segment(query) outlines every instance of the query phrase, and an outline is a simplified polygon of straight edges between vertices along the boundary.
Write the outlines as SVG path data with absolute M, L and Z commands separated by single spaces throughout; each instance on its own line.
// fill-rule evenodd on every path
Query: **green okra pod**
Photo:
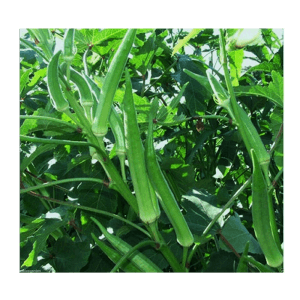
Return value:
M 133 43 L 135 38 L 136 33 L 136 29 L 129 29 L 126 34 L 113 59 L 111 63 L 104 82 L 101 92 L 98 106 L 96 112 L 94 121 L 92 127 L 93 132 L 95 136 L 100 137 L 105 136 L 108 130 L 108 121 L 114 97 L 116 91 L 124 69 Z
M 248 271 L 248 267 L 247 262 L 244 257 L 248 255 L 249 245 L 250 247 L 250 243 L 248 240 L 247 242 L 244 249 L 242 256 L 241 255 L 240 259 L 236 272 L 246 272 Z
M 65 62 L 69 64 L 71 64 L 75 56 L 76 52 L 76 47 L 74 43 L 75 31 L 75 29 L 67 29 L 64 35 L 64 41 L 63 54 L 62 56 Z
M 94 104 L 94 99 L 93 97 L 91 88 L 84 76 L 83 76 L 78 72 L 72 68 L 70 67 L 69 66 L 70 76 L 70 80 L 77 86 L 80 96 L 80 103 L 84 110 L 86 116 L 88 120 L 92 123 L 92 108 Z M 61 65 L 61 69 L 64 74 L 67 72 L 68 68 L 67 64 L 65 63 Z
M 147 171 L 150 181 L 159 197 L 160 202 L 162 207 L 167 215 L 174 228 L 177 238 L 178 243 L 184 247 L 189 247 L 194 243 L 194 239 L 192 234 L 181 211 L 173 194 L 163 174 L 157 161 L 154 147 L 153 142 L 153 121 L 158 105 L 158 100 L 154 98 L 150 111 L 149 117 L 148 136 L 146 142 L 146 156 L 145 154 Z
M 154 205 L 149 183 L 149 179 L 146 170 L 144 151 L 143 145 L 140 137 L 140 133 L 138 125 L 132 92 L 132 87 L 128 70 L 126 68 L 126 87 L 123 104 L 124 116 L 125 141 L 126 151 L 128 159 L 130 172 L 139 208 L 139 216 L 142 221 L 147 224 L 153 223 L 160 217 L 160 211 L 158 211 L 158 204 Z
M 102 241 L 97 238 L 94 233 L 91 233 L 92 237 L 95 242 L 99 247 L 107 256 L 113 263 L 117 264 L 120 259 L 122 258 L 122 254 L 108 246 Z M 123 271 L 128 272 L 143 272 L 131 262 L 129 261 L 128 263 L 128 261 L 124 263 L 120 267 Z
M 253 222 L 255 234 L 262 250 L 264 254 L 268 265 L 272 267 L 279 267 L 283 262 L 283 257 L 281 252 L 277 245 L 274 235 L 279 233 L 272 231 L 271 227 L 270 202 L 268 190 L 266 181 L 264 177 L 258 160 L 254 149 L 252 149 L 251 153 L 253 165 L 252 193 L 252 212 Z
M 69 104 L 67 100 L 65 98 L 62 92 L 59 81 L 59 73 L 58 68 L 59 58 L 61 53 L 60 49 L 50 60 L 47 70 L 48 90 L 50 95 L 50 99 L 55 109 L 60 112 L 64 112 L 69 110 Z
M 127 243 L 120 238 L 112 234 L 108 233 L 108 232 L 105 228 L 99 221 L 92 217 L 91 216 L 92 221 L 94 221 L 104 235 L 111 244 L 119 253 L 123 255 L 125 254 L 132 249 L 132 246 Z M 131 255 L 129 259 L 131 260 L 131 262 L 143 272 L 162 272 L 162 270 L 143 254 L 137 251 L 134 254 L 136 255 Z
M 227 109 L 231 117 L 236 124 L 249 154 L 250 155 L 251 149 L 255 149 L 255 152 L 260 165 L 264 170 L 265 175 L 270 161 L 270 156 L 267 151 L 256 129 L 248 116 L 241 106 L 237 103 L 235 99 L 233 100 L 228 93 L 219 82 L 211 73 L 208 69 L 207 71 L 207 76 L 210 83 L 213 91 L 216 97 L 217 104 Z

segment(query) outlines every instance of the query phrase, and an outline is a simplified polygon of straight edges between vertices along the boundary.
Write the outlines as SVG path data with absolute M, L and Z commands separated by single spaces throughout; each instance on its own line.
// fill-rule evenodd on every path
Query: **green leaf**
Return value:
M 202 112 L 206 110 L 206 104 L 204 100 L 209 98 L 208 92 L 207 92 L 206 88 L 201 85 L 198 81 L 192 78 L 184 72 L 184 68 L 196 74 L 204 75 L 202 71 L 198 68 L 191 58 L 186 55 L 178 55 L 179 57 L 177 66 L 179 70 L 171 76 L 182 85 L 189 82 L 188 86 L 186 87 L 184 95 L 186 99 L 186 104 L 189 110 L 192 115 L 197 114 L 197 112 Z
M 47 73 L 47 68 L 42 68 L 44 69 L 41 69 L 35 72 L 33 77 L 28 85 L 30 87 L 32 87 L 36 85 L 40 80 L 41 79 L 45 77 Z
M 52 136 L 58 135 L 57 136 L 61 135 L 65 133 L 72 133 L 76 130 L 72 128 L 67 125 L 61 124 L 47 120 L 37 119 L 25 119 L 20 129 L 20 134 L 23 135 L 27 135 L 34 132 L 39 131 L 43 131 L 44 135 L 48 135 L 51 133 Z M 61 119 L 61 113 L 56 112 L 56 111 L 51 113 L 42 108 L 38 108 L 33 114 L 33 116 L 41 116 L 50 117 L 54 118 Z M 70 120 L 69 116 L 68 118 L 67 116 L 68 121 Z
M 54 245 L 53 249 L 51 253 L 53 257 L 52 264 L 56 271 L 57 272 L 78 272 L 88 263 L 88 259 L 90 255 L 91 250 L 89 241 L 77 242 L 73 242 L 69 237 L 65 236 L 58 240 Z
M 207 268 L 204 272 L 212 272 L 216 273 L 220 272 L 225 273 L 233 272 L 235 271 L 234 267 L 236 258 L 234 254 L 223 251 L 219 251 L 219 252 L 212 253 L 210 257 L 210 261 Z
M 238 86 L 239 84 L 239 79 L 241 74 L 242 66 L 244 55 L 244 51 L 243 49 L 239 49 L 241 50 L 233 51 L 228 53 L 229 58 L 230 72 L 231 79 L 233 87 L 234 86 Z
M 238 253 L 242 253 L 248 241 L 250 241 L 249 252 L 256 254 L 262 254 L 262 251 L 257 241 L 248 231 L 242 223 L 237 213 L 236 213 L 228 219 L 222 229 L 222 234 Z M 220 248 L 226 251 L 231 252 L 231 251 L 220 239 Z
M 33 70 L 31 69 L 26 70 L 24 73 L 22 73 L 20 80 L 20 94 L 22 94 L 22 92 L 26 85 L 29 80 L 29 77 Z
M 236 96 L 242 96 L 244 95 L 249 96 L 251 96 L 249 95 L 266 97 L 272 101 L 277 105 L 282 108 L 283 106 L 283 78 L 280 74 L 279 72 L 273 71 L 271 72 L 273 81 L 266 87 L 258 86 L 259 85 L 251 86 L 241 86 L 237 87 L 234 89 Z
M 59 211 L 59 208 L 54 210 L 50 211 L 44 216 L 45 220 L 40 228 L 37 230 L 32 238 L 30 238 L 33 242 L 33 248 L 28 257 L 24 262 L 22 266 L 29 267 L 34 266 L 37 262 L 37 258 L 41 251 L 43 251 L 46 247 L 46 243 L 50 234 L 61 227 L 68 223 L 68 215 L 64 215 L 66 211 Z
M 187 211 L 185 218 L 193 234 L 200 236 L 211 221 L 222 209 L 216 206 L 216 197 L 202 189 L 200 190 L 193 190 L 187 195 L 183 195 L 182 205 Z M 215 224 L 209 234 L 215 234 L 220 227 L 224 224 L 224 213 L 218 220 Z
M 145 75 L 154 55 L 157 46 L 155 44 L 156 37 L 155 33 L 153 33 L 139 50 L 133 52 L 134 56 L 130 61 L 135 67 L 138 70 L 143 74 L 141 75 Z
M 46 144 L 36 147 L 32 147 L 30 152 L 27 156 L 22 159 L 20 167 L 20 172 L 24 172 L 24 171 L 33 160 L 41 154 L 45 152 L 47 152 L 54 149 L 58 145 L 52 144 Z
M 179 41 L 174 48 L 172 54 L 172 56 L 176 53 L 189 42 L 189 40 L 193 38 L 197 35 L 202 31 L 205 29 L 192 29 L 192 30 L 187 36 L 180 40 Z

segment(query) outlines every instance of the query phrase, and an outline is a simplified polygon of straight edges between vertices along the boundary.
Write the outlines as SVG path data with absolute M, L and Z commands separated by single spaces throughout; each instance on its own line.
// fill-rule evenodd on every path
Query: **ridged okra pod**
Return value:
M 61 52 L 62 51 L 58 51 L 51 59 L 48 65 L 47 71 L 48 89 L 50 95 L 50 99 L 52 103 L 52 104 L 57 111 L 62 112 L 69 111 L 69 104 L 62 92 L 59 81 L 59 74 L 58 67 L 59 59 Z
M 83 76 L 78 72 L 72 68 L 70 67 L 69 66 L 70 76 L 70 80 L 77 86 L 80 96 L 80 103 L 84 110 L 86 116 L 90 123 L 92 122 L 92 108 L 94 104 L 94 100 L 90 86 L 84 76 Z M 62 64 L 61 69 L 64 74 L 68 71 L 68 67 L 66 63 Z
M 267 151 L 256 129 L 248 116 L 241 106 L 235 101 L 223 87 L 217 79 L 213 76 L 209 70 L 207 70 L 207 76 L 210 83 L 215 96 L 215 100 L 217 104 L 227 109 L 231 117 L 236 124 L 243 140 L 249 155 L 251 155 L 251 149 L 255 149 L 255 152 L 260 165 L 263 168 L 265 175 L 270 161 L 270 156 Z
M 111 244 L 119 253 L 123 255 L 125 254 L 132 249 L 132 246 L 127 243 L 120 238 L 114 235 L 109 233 L 105 228 L 99 221 L 92 217 L 91 218 L 96 224 L 107 239 Z M 143 254 L 137 251 L 134 253 L 132 253 L 136 255 L 131 255 L 129 259 L 130 259 L 134 266 L 138 268 L 143 272 L 162 272 L 162 270 Z
M 146 142 L 146 163 L 147 171 L 150 180 L 157 194 L 158 194 L 161 205 L 168 217 L 174 228 L 177 238 L 178 243 L 184 247 L 189 247 L 194 243 L 194 239 L 192 234 L 181 211 L 173 194 L 161 170 L 156 158 L 156 155 L 153 143 L 153 121 L 158 105 L 157 99 L 155 99 L 151 106 L 149 117 L 148 136 Z
M 136 33 L 137 29 L 129 29 L 126 34 L 113 59 L 110 65 L 102 87 L 98 106 L 96 112 L 94 121 L 92 127 L 93 132 L 95 136 L 100 137 L 105 136 L 108 130 L 107 126 L 112 104 L 114 97 L 116 91 L 123 72 L 133 43 L 135 38 Z
M 138 204 L 140 218 L 144 223 L 149 224 L 154 223 L 159 218 L 160 214 L 158 206 L 154 204 L 149 184 L 149 179 L 147 175 L 145 161 L 144 150 L 140 135 L 136 114 L 132 92 L 132 87 L 129 73 L 127 69 L 125 72 L 126 82 L 126 87 L 123 104 L 124 118 L 125 140 L 126 151 L 128 159 L 130 172 Z
M 283 257 L 281 252 L 277 245 L 276 240 L 278 238 L 273 235 L 277 234 L 278 236 L 278 232 L 272 231 L 271 224 L 271 220 L 272 216 L 270 213 L 270 195 L 268 192 L 267 184 L 260 167 L 259 161 L 257 160 L 256 153 L 252 148 L 251 153 L 253 165 L 252 193 L 252 212 L 253 222 L 255 234 L 262 250 L 264 254 L 268 265 L 272 267 L 279 267 L 283 261 Z

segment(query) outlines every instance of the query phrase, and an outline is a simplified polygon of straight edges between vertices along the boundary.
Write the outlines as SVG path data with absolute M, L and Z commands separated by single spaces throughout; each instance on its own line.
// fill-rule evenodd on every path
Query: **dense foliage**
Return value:
M 131 82 L 141 141 L 144 146 L 148 135 L 149 110 L 154 99 L 159 98 L 159 108 L 153 133 L 157 159 L 163 174 L 178 204 L 194 238 L 194 245 L 186 252 L 177 240 L 173 225 L 162 208 L 158 222 L 158 229 L 170 251 L 179 262 L 187 261 L 182 271 L 197 272 L 240 272 L 242 258 L 246 260 L 244 272 L 281 272 L 284 267 L 272 268 L 266 265 L 266 260 L 253 228 L 251 179 L 253 164 L 237 126 L 226 109 L 216 103 L 206 75 L 206 70 L 211 70 L 221 81 L 226 89 L 225 79 L 220 60 L 219 31 L 211 29 L 193 30 L 189 32 L 180 29 L 138 29 L 126 65 Z M 151 243 L 147 229 L 121 192 L 111 186 L 110 179 L 102 165 L 92 157 L 87 139 L 87 132 L 73 120 L 75 107 L 71 107 L 68 113 L 60 112 L 55 108 L 49 94 L 49 75 L 47 71 L 50 58 L 63 47 L 66 29 L 50 29 L 47 41 L 38 37 L 38 30 L 31 29 L 21 38 L 20 49 L 20 170 L 21 186 L 20 209 L 20 271 L 63 272 L 110 272 L 123 254 L 115 248 L 96 222 L 131 246 L 146 242 L 138 251 L 164 272 L 174 271 L 166 254 Z M 269 171 L 271 195 L 280 242 L 283 242 L 283 43 L 271 29 L 262 29 L 260 43 L 244 45 L 229 45 L 230 38 L 236 34 L 236 30 L 226 30 L 227 46 L 231 81 L 237 100 L 252 122 L 271 157 Z M 71 61 L 72 69 L 89 77 L 102 89 L 112 61 L 128 29 L 75 29 L 74 46 L 74 56 Z M 132 174 L 126 159 L 124 170 L 116 148 L 116 137 L 110 124 L 104 139 L 104 150 L 130 191 L 134 191 Z M 123 71 L 113 100 L 115 108 L 123 123 L 124 115 L 123 104 L 126 86 L 126 77 Z M 138 257 L 135 252 L 121 266 L 119 271 L 138 272 L 140 265 L 133 262 L 134 257 Z M 82 97 L 76 85 L 71 83 L 69 91 L 78 102 Z M 198 75 L 198 80 L 188 75 L 186 70 Z M 102 249 L 94 240 L 100 237 Z M 28 189 L 35 186 L 39 189 Z

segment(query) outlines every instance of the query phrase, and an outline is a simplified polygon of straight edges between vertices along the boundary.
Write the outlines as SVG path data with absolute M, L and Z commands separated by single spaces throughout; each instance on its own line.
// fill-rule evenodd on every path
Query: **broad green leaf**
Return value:
M 32 150 L 27 156 L 22 159 L 20 167 L 20 172 L 24 172 L 24 171 L 28 166 L 28 165 L 32 163 L 33 160 L 41 154 L 48 151 L 53 150 L 58 145 L 54 144 L 45 144 L 40 146 L 32 148 Z
M 88 263 L 88 259 L 91 252 L 90 244 L 89 241 L 77 242 L 73 242 L 69 237 L 65 236 L 60 239 L 54 244 L 53 249 L 51 253 L 53 257 L 52 261 L 52 265 L 57 272 L 78 272 Z
M 50 234 L 55 231 L 62 226 L 67 224 L 68 220 L 66 217 L 64 220 L 59 220 L 54 218 L 52 219 L 46 219 L 42 226 L 37 230 L 34 237 L 33 248 L 28 257 L 24 262 L 22 266 L 30 267 L 36 264 L 37 262 L 37 258 L 40 252 L 45 249 L 47 240 Z
M 281 132 L 282 128 L 283 120 L 283 112 L 281 108 L 277 107 L 276 107 L 270 116 L 271 121 L 270 128 L 272 132 L 273 138 L 272 137 L 273 142 L 276 140 L 277 136 L 281 136 L 280 140 L 275 149 L 274 155 L 274 159 L 279 170 L 283 167 L 283 132 Z
M 156 36 L 154 32 L 147 40 L 141 48 L 133 52 L 133 57 L 130 61 L 135 67 L 138 70 L 144 75 L 146 74 L 148 67 L 151 62 L 155 52 L 157 46 L 155 44 Z
M 262 252 L 258 242 L 248 231 L 242 223 L 237 213 L 236 213 L 228 219 L 222 229 L 222 234 L 231 245 L 238 253 L 243 253 L 245 246 L 248 241 L 250 241 L 249 252 L 256 254 L 262 254 Z M 223 250 L 231 252 L 224 243 L 220 239 L 220 246 Z
M 182 205 L 186 210 L 185 218 L 193 234 L 201 236 L 203 232 L 214 217 L 219 214 L 222 209 L 216 206 L 216 197 L 201 189 L 202 190 L 193 190 L 187 195 L 183 195 L 182 201 Z M 223 226 L 224 222 L 224 216 L 225 212 L 218 220 L 213 227 L 209 233 L 211 234 L 215 234 L 219 228 Z
M 47 68 L 44 68 L 39 70 L 34 73 L 34 77 L 33 77 L 28 85 L 30 87 L 32 87 L 36 85 L 40 80 L 41 79 L 45 77 L 47 73 Z
M 281 108 L 283 107 L 283 78 L 280 74 L 279 72 L 273 71 L 272 72 L 272 82 L 270 82 L 269 86 L 265 87 L 256 85 L 254 86 L 240 86 L 235 88 L 234 90 L 236 95 L 238 96 L 247 95 L 260 96 L 268 98 Z
M 184 72 L 184 68 L 192 72 L 204 76 L 203 72 L 194 64 L 190 57 L 186 55 L 179 55 L 177 67 L 178 67 L 178 71 L 173 74 L 172 77 L 183 85 L 188 82 L 190 82 L 186 88 L 184 95 L 186 99 L 186 104 L 191 114 L 194 115 L 198 113 L 198 112 L 202 112 L 206 110 L 206 104 L 204 100 L 209 98 L 209 95 L 206 89 L 196 80 L 192 78 Z
M 230 72 L 231 79 L 233 87 L 234 86 L 238 86 L 239 84 L 239 79 L 241 74 L 242 66 L 244 55 L 244 51 L 243 49 L 239 49 L 241 50 L 233 51 L 228 53 L 229 58 Z
M 39 131 L 43 131 L 44 135 L 47 135 L 47 132 L 51 132 L 51 136 L 57 135 L 61 135 L 65 133 L 74 133 L 75 131 L 76 130 L 66 125 L 56 123 L 48 120 L 36 119 L 25 119 L 20 129 L 20 134 L 23 135 L 27 135 L 34 132 Z M 57 112 L 51 112 L 53 113 L 48 112 L 42 108 L 38 108 L 33 114 L 33 116 L 41 116 L 50 117 L 54 118 L 61 119 L 61 114 Z M 68 121 L 71 120 L 67 116 Z
M 20 93 L 21 95 L 24 88 L 29 80 L 29 77 L 33 70 L 31 69 L 26 70 L 25 72 L 21 73 L 20 84 Z
M 234 266 L 236 265 L 235 261 L 236 257 L 233 253 L 229 253 L 221 250 L 222 251 L 215 252 L 210 255 L 210 260 L 208 266 L 204 271 L 205 272 L 216 272 L 225 273 L 234 272 L 235 270 Z
M 193 38 L 197 35 L 202 31 L 205 29 L 192 29 L 190 33 L 184 38 L 180 40 L 179 41 L 174 48 L 172 54 L 172 56 L 176 53 L 189 42 L 189 40 Z
M 29 224 L 20 228 L 20 242 L 21 242 L 25 241 L 28 237 L 32 236 L 36 230 L 42 226 L 43 222 L 45 222 L 45 219 L 39 218 L 37 219 L 35 219 Z

